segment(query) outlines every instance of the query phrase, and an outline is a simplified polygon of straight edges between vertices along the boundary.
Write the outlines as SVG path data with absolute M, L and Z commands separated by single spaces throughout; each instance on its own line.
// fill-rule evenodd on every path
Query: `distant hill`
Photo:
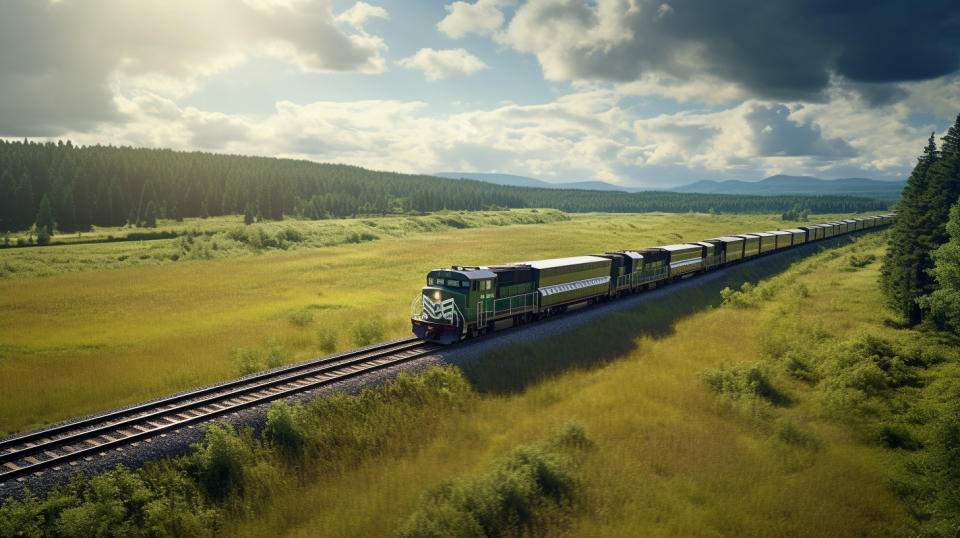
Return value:
M 715 194 L 783 195 L 790 194 L 821 195 L 850 195 L 889 200 L 899 198 L 906 181 L 881 181 L 865 178 L 848 178 L 829 180 L 808 176 L 775 175 L 759 181 L 741 181 L 737 180 L 719 181 L 705 180 L 678 187 L 667 189 L 673 192 Z
M 865 197 L 890 201 L 898 199 L 906 181 L 881 181 L 865 178 L 849 178 L 826 180 L 810 176 L 799 176 L 778 175 L 755 181 L 730 180 L 722 181 L 704 180 L 682 186 L 657 190 L 668 192 L 687 193 L 751 195 L 769 196 L 784 195 L 836 195 Z M 654 190 L 645 188 L 620 186 L 600 181 L 587 181 L 564 183 L 552 183 L 529 177 L 508 174 L 460 172 L 440 172 L 433 175 L 441 177 L 457 179 L 472 179 L 501 185 L 536 188 L 633 192 L 640 192 Z
M 589 190 L 635 192 L 643 191 L 647 189 L 620 186 L 600 181 L 585 181 L 565 183 L 552 183 L 529 177 L 508 174 L 490 173 L 455 172 L 439 172 L 432 175 L 455 179 L 472 179 L 501 185 L 536 188 Z

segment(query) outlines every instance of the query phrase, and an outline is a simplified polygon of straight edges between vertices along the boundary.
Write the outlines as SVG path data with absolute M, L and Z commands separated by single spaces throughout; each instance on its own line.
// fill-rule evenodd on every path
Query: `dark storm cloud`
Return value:
M 374 37 L 356 34 L 348 35 L 337 26 L 327 0 L 297 3 L 293 7 L 262 10 L 236 0 L 165 0 L 161 2 L 134 0 L 94 0 L 51 2 L 47 0 L 1 0 L 0 5 L 0 136 L 57 136 L 68 130 L 88 130 L 99 122 L 123 120 L 114 99 L 116 76 L 159 76 L 182 83 L 217 71 L 219 63 L 238 55 L 270 52 L 273 45 L 282 44 L 274 53 L 306 70 L 333 71 L 379 70 L 381 42 Z
M 833 74 L 862 86 L 871 101 L 879 103 L 897 96 L 883 85 L 934 78 L 955 72 L 960 68 L 960 13 L 955 0 L 911 3 L 900 0 L 870 1 L 748 0 L 651 0 L 632 10 L 627 1 L 598 2 L 596 10 L 571 0 L 532 0 L 519 8 L 510 26 L 509 40 L 520 49 L 537 53 L 547 75 L 553 78 L 603 78 L 619 81 L 635 80 L 650 71 L 659 71 L 682 77 L 705 73 L 739 84 L 757 96 L 785 100 L 821 100 Z
M 799 125 L 788 119 L 790 111 L 783 105 L 769 106 L 758 105 L 745 117 L 755 134 L 757 154 L 761 156 L 807 156 L 822 160 L 842 159 L 855 156 L 857 151 L 841 139 L 823 139 L 820 129 L 813 125 Z

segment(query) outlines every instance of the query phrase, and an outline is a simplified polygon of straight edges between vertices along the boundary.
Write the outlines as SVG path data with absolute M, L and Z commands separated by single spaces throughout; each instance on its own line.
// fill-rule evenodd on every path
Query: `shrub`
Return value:
M 493 462 L 484 474 L 473 479 L 447 483 L 429 492 L 420 499 L 416 510 L 398 532 L 401 537 L 489 536 L 529 534 L 539 512 L 549 506 L 570 500 L 577 487 L 572 460 L 561 453 L 537 446 L 520 446 L 507 457 Z
M 319 349 L 326 353 L 332 353 L 336 350 L 337 334 L 337 330 L 332 327 L 323 325 L 316 328 L 316 339 Z
M 849 262 L 850 266 L 854 268 L 862 268 L 872 263 L 876 260 L 876 254 L 868 254 L 863 256 L 859 256 L 855 254 L 850 256 Z
M 359 320 L 352 328 L 354 343 L 359 347 L 366 346 L 377 342 L 383 339 L 384 335 L 384 323 L 381 317 L 373 317 Z
M 211 499 L 221 501 L 234 494 L 242 494 L 244 485 L 243 478 L 243 467 L 253 462 L 253 452 L 248 439 L 244 439 L 227 423 L 214 423 L 208 429 L 202 442 L 192 446 L 196 450 L 189 458 L 190 467 L 194 472 L 201 490 Z
M 296 410 L 283 401 L 274 401 L 267 412 L 267 422 L 263 434 L 264 439 L 277 449 L 289 460 L 299 460 L 302 456 L 302 451 L 306 436 L 300 421 L 296 415 Z
M 273 338 L 268 336 L 263 338 L 261 345 L 236 348 L 231 351 L 231 359 L 235 364 L 240 375 L 246 375 L 263 370 L 277 367 L 290 362 L 292 358 L 289 352 Z
M 730 368 L 710 370 L 704 372 L 702 377 L 710 389 L 733 400 L 738 400 L 744 398 L 759 398 L 777 406 L 789 405 L 792 401 L 787 395 L 775 387 L 765 366 L 757 362 L 738 364 Z
M 313 313 L 307 309 L 304 309 L 291 312 L 287 315 L 288 321 L 293 325 L 300 327 L 303 327 L 309 324 L 313 321 Z

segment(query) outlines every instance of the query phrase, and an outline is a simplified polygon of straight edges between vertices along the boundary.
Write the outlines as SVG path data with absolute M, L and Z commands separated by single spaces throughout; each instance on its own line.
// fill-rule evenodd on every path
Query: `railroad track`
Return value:
M 428 354 L 441 347 L 413 337 L 288 366 L 115 411 L 0 441 L 0 484 L 48 469 L 58 470 L 64 466 L 78 464 L 108 450 L 139 442 L 183 427 L 347 378 L 411 360 Z

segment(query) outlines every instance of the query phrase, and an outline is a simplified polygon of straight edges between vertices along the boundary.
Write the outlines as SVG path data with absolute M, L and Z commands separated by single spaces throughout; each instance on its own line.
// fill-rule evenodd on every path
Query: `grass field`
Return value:
M 766 536 L 855 536 L 917 533 L 906 510 L 890 486 L 898 473 L 897 454 L 880 445 L 867 428 L 854 426 L 866 417 L 844 407 L 840 420 L 824 402 L 825 388 L 789 374 L 773 350 L 787 338 L 805 342 L 808 348 L 844 344 L 868 334 L 896 340 L 910 337 L 908 333 L 885 325 L 876 284 L 878 262 L 856 268 L 850 257 L 882 253 L 881 241 L 874 239 L 815 256 L 762 283 L 737 304 L 679 315 L 676 305 L 698 293 L 718 293 L 717 285 L 701 286 L 671 297 L 645 303 L 642 307 L 557 340 L 504 350 L 488 358 L 486 366 L 501 371 L 475 386 L 487 394 L 463 412 L 440 411 L 423 438 L 348 470 L 284 491 L 251 515 L 231 520 L 225 531 L 236 535 L 390 535 L 408 518 L 422 495 L 448 481 L 477 476 L 492 461 L 518 446 L 537 441 L 571 420 L 583 425 L 592 446 L 580 464 L 577 500 L 537 532 L 549 535 L 586 536 L 709 535 Z M 788 403 L 752 394 L 742 397 L 711 390 L 710 376 L 754 364 L 765 371 L 762 378 L 788 399 Z M 521 390 L 505 390 L 492 379 L 513 377 L 517 371 L 538 370 L 540 360 L 569 359 L 567 370 L 530 383 Z M 784 317 L 814 327 L 814 332 L 782 330 Z M 666 316 L 670 330 L 645 330 L 645 323 Z M 730 284 L 754 280 L 754 273 L 731 275 Z M 610 324 L 630 336 L 613 339 Z M 632 342 L 625 350 L 619 341 L 625 338 Z
M 772 536 L 952 535 L 960 522 L 960 494 L 956 480 L 960 378 L 957 337 L 905 329 L 885 313 L 876 284 L 884 237 L 876 233 L 818 252 L 818 247 L 730 269 L 715 279 L 696 280 L 559 337 L 501 348 L 464 367 L 428 370 L 352 396 L 335 395 L 292 409 L 278 404 L 271 408 L 262 440 L 216 426 L 193 455 L 159 462 L 132 473 L 122 469 L 60 489 L 46 498 L 4 503 L 0 509 L 0 534 L 31 529 L 82 535 L 106 529 L 129 534 L 348 536 L 466 536 L 482 527 L 496 534 L 571 536 L 703 535 Z
M 409 335 L 409 306 L 429 269 L 454 264 L 484 264 L 571 255 L 692 240 L 745 231 L 774 229 L 785 224 L 774 216 L 645 214 L 641 215 L 581 214 L 565 216 L 553 211 L 519 211 L 413 217 L 316 222 L 292 221 L 250 226 L 250 234 L 277 238 L 283 228 L 295 229 L 304 239 L 286 250 L 277 247 L 251 248 L 249 243 L 213 250 L 212 243 L 239 225 L 231 221 L 175 223 L 181 227 L 204 226 L 194 241 L 206 243 L 205 251 L 227 254 L 171 259 L 170 255 L 132 254 L 173 249 L 186 238 L 153 241 L 22 248 L 0 251 L 0 265 L 19 268 L 0 280 L 0 435 L 233 377 L 244 371 L 354 347 L 361 341 Z M 341 239 L 379 229 L 376 240 L 343 243 Z M 527 221 L 540 224 L 504 224 Z

